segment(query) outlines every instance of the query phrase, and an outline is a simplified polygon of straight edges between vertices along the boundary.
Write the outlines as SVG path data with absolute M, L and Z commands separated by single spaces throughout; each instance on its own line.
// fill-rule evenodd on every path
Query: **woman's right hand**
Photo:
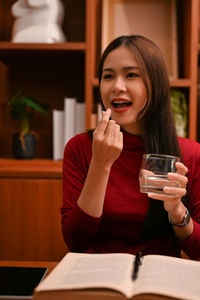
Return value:
M 103 112 L 103 113 L 102 117 L 98 125 L 93 134 L 92 155 L 92 162 L 99 166 L 99 167 L 110 168 L 114 162 L 119 156 L 123 148 L 123 135 L 121 131 L 120 130 L 120 126 L 113 120 L 109 120 L 111 115 L 111 110 L 110 108 Z

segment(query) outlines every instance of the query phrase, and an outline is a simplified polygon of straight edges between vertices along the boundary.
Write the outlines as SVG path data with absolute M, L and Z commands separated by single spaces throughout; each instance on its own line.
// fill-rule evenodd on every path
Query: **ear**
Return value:
M 49 3 L 51 0 L 50 1 L 48 0 L 27 0 L 29 6 L 30 5 L 32 7 L 38 7 L 43 6 Z

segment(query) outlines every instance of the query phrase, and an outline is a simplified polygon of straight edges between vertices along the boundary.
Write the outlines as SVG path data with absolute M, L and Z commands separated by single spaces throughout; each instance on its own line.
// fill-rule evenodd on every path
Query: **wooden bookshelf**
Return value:
M 12 158 L 12 135 L 19 126 L 10 119 L 7 104 L 8 99 L 19 89 L 39 100 L 46 102 L 50 105 L 50 110 L 63 108 L 63 100 L 65 96 L 75 97 L 80 101 L 86 101 L 86 125 L 87 129 L 91 129 L 91 116 L 95 109 L 96 102 L 94 98 L 94 89 L 98 86 L 97 71 L 97 67 L 101 50 L 101 30 L 102 14 L 101 10 L 102 0 L 78 0 L 78 5 L 74 4 L 72 0 L 63 1 L 66 11 L 66 19 L 64 22 L 63 29 L 67 39 L 67 43 L 49 44 L 24 44 L 11 42 L 11 35 L 13 19 L 10 13 L 10 7 L 16 1 L 12 0 L 6 1 L 0 0 L 0 9 L 2 17 L 0 25 L 0 139 L 2 146 L 0 149 L 0 157 L 5 158 Z M 197 115 L 196 117 L 197 105 L 197 54 L 199 45 L 198 42 L 198 9 L 199 1 L 176 0 L 177 13 L 178 54 L 179 78 L 170 81 L 171 87 L 187 89 L 189 113 L 189 138 L 196 139 Z M 52 159 L 52 117 L 47 118 L 37 115 L 32 123 L 32 130 L 37 132 L 40 136 L 37 145 L 36 158 Z M 110 0 L 110 2 L 115 2 L 115 0 Z
M 102 0 L 62 0 L 66 11 L 66 17 L 63 24 L 63 30 L 67 38 L 67 43 L 51 44 L 21 44 L 11 42 L 11 36 L 13 19 L 10 13 L 10 9 L 15 0 L 0 0 L 0 188 L 0 199 L 3 199 L 3 209 L 0 215 L 0 234 L 5 245 L 0 254 L 0 259 L 26 259 L 57 260 L 61 258 L 65 251 L 64 243 L 61 236 L 60 219 L 60 214 L 59 210 L 62 202 L 62 162 L 52 161 L 52 117 L 36 115 L 32 121 L 31 128 L 37 135 L 37 141 L 36 158 L 28 161 L 14 160 L 12 150 L 12 134 L 19 130 L 19 125 L 11 120 L 9 114 L 8 101 L 15 92 L 20 89 L 26 94 L 35 98 L 42 102 L 49 104 L 50 110 L 63 108 L 64 102 L 64 97 L 76 97 L 78 101 L 86 101 L 86 126 L 89 130 L 92 125 L 92 114 L 96 109 L 97 102 L 96 95 L 98 85 L 97 72 L 101 49 Z M 197 79 L 199 42 L 198 40 L 199 0 L 176 0 L 176 5 L 178 44 L 178 78 L 170 81 L 171 87 L 183 89 L 186 93 L 189 111 L 189 138 L 196 140 L 197 134 Z M 34 211 L 33 216 L 37 218 L 37 210 L 41 210 L 40 220 L 44 219 L 41 223 L 43 227 L 49 215 L 45 212 L 50 208 L 51 218 L 42 234 L 32 231 L 34 242 L 33 252 L 31 249 L 32 243 L 24 229 L 25 223 L 21 223 L 14 231 L 14 224 L 20 220 L 20 215 L 27 214 L 34 221 L 29 207 L 30 202 Z M 10 215 L 14 205 L 15 207 L 15 218 L 7 235 L 6 231 L 10 223 Z M 45 247 L 40 247 L 38 251 L 36 243 L 39 234 L 41 242 L 46 236 Z M 24 250 L 20 245 L 23 241 L 23 236 L 27 237 L 25 246 L 30 250 L 24 257 Z M 31 231 L 33 225 L 29 223 L 28 227 Z M 16 242 L 11 242 L 14 235 Z M 52 216 L 56 210 L 56 217 Z M 19 204 L 20 210 L 16 209 Z M 107 0 L 113 2 L 118 0 Z M 55 235 L 59 236 L 57 241 Z M 151 1 L 155 5 L 156 1 Z

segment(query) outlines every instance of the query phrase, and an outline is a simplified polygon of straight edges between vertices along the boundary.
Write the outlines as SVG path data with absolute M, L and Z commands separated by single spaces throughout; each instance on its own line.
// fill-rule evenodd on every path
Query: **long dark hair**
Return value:
M 139 117 L 143 119 L 144 126 L 143 137 L 146 153 L 151 153 L 175 155 L 181 157 L 181 154 L 177 137 L 175 125 L 170 103 L 170 88 L 168 75 L 165 62 L 162 54 L 158 46 L 150 40 L 140 35 L 133 35 L 118 37 L 109 44 L 102 55 L 99 67 L 99 85 L 101 82 L 104 62 L 108 54 L 115 49 L 122 45 L 124 45 L 132 51 L 137 62 L 147 91 L 147 104 Z M 155 235 L 162 235 L 173 232 L 170 224 L 169 223 L 167 214 L 164 209 L 162 201 L 150 199 L 150 206 L 144 228 L 145 233 L 147 237 Z

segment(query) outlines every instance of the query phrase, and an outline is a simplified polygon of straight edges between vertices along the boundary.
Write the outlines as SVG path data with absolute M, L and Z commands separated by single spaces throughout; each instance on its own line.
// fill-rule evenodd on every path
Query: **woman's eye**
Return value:
M 132 72 L 128 73 L 126 76 L 129 78 L 138 77 L 139 75 L 139 74 Z
M 105 74 L 103 77 L 103 79 L 109 79 L 113 78 L 113 75 L 109 74 Z

